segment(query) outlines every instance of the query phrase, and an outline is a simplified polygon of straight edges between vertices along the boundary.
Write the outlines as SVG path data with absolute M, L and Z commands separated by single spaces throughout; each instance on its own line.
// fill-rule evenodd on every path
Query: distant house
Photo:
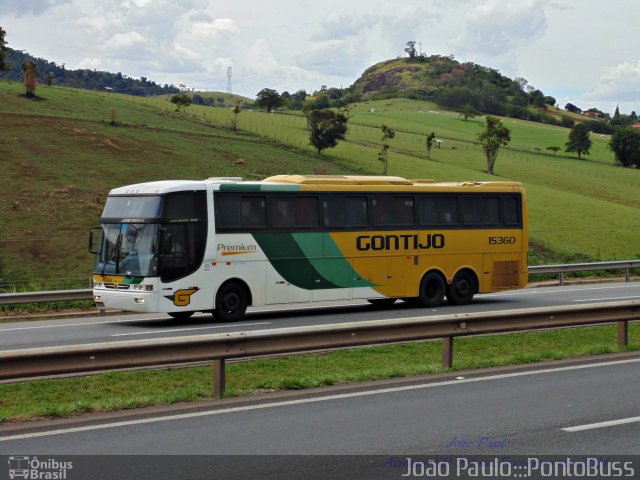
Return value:
M 603 118 L 603 114 L 602 112 L 592 111 L 584 111 L 583 110 L 582 115 L 592 118 L 601 119 Z
M 632 125 L 631 124 L 632 128 L 636 128 L 640 129 L 640 123 L 636 123 Z

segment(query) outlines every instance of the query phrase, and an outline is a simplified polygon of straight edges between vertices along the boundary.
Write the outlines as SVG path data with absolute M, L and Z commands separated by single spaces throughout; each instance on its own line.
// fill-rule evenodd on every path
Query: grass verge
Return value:
M 212 367 L 194 367 L 151 371 L 115 372 L 79 378 L 34 381 L 25 383 L 0 385 L 0 423 L 30 420 L 41 418 L 57 418 L 92 412 L 102 412 L 208 399 L 212 399 Z M 246 395 L 262 391 L 303 389 L 340 383 L 366 381 L 445 372 L 441 365 L 441 342 L 428 341 L 400 345 L 371 347 L 336 351 L 330 353 L 297 355 L 273 359 L 259 359 L 227 365 L 226 397 Z M 616 345 L 616 326 L 593 327 L 456 339 L 453 371 L 572 358 L 581 356 L 640 350 L 640 324 L 634 323 L 629 325 L 629 346 L 623 349 Z

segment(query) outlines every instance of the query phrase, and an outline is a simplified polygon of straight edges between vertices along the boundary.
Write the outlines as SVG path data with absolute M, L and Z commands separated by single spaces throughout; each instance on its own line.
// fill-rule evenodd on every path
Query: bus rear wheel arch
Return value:
M 474 273 L 468 270 L 460 270 L 454 277 L 450 285 L 447 286 L 446 295 L 449 302 L 455 305 L 464 305 L 468 304 L 472 301 L 473 297 L 477 291 L 478 282 Z
M 439 271 L 428 271 L 423 277 L 420 283 L 419 292 L 419 299 L 420 303 L 423 307 L 432 308 L 439 306 L 444 300 L 447 285 L 444 277 Z
M 244 315 L 250 300 L 250 296 L 248 288 L 243 282 L 232 280 L 224 283 L 218 290 L 215 300 L 213 315 L 216 320 L 226 322 L 230 322 L 240 320 Z

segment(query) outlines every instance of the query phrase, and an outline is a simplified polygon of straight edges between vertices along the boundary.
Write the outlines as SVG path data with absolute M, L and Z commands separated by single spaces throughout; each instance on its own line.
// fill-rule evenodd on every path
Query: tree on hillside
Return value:
M 408 54 L 410 61 L 415 59 L 417 54 L 417 51 L 415 45 L 416 45 L 416 41 L 409 41 L 406 43 L 407 47 L 403 50 Z
M 566 152 L 576 152 L 580 161 L 582 154 L 589 154 L 589 150 L 593 144 L 590 138 L 589 126 L 584 124 L 577 124 L 570 130 L 568 142 L 566 142 Z
M 479 115 L 480 115 L 480 113 L 473 105 L 469 104 L 464 104 L 458 111 L 459 115 L 463 116 L 465 121 L 467 121 L 469 117 L 470 118 L 474 118 Z
M 320 110 L 309 110 L 308 118 L 310 129 L 310 144 L 314 146 L 319 156 L 327 148 L 332 148 L 336 146 L 338 140 L 343 140 L 347 131 L 347 117 L 342 113 L 327 109 Z
M 479 140 L 487 159 L 487 173 L 494 175 L 494 166 L 500 146 L 506 146 L 510 141 L 510 130 L 503 125 L 500 119 L 491 116 L 487 116 L 485 130 L 477 136 Z
M 582 110 L 576 106 L 571 103 L 567 103 L 564 108 L 566 110 L 572 113 L 582 113 Z
M 427 157 L 430 158 L 430 150 L 432 149 L 433 145 L 435 142 L 436 134 L 432 131 L 430 134 L 426 136 L 425 147 L 426 145 L 427 153 Z
M 389 147 L 388 140 L 395 138 L 395 130 L 383 124 L 380 127 L 382 131 L 383 135 L 381 139 L 383 143 L 380 151 L 378 155 L 378 160 L 383 162 L 383 175 L 387 175 L 388 171 L 388 153 Z
M 265 109 L 267 113 L 271 113 L 274 108 L 278 108 L 282 106 L 284 102 L 282 98 L 277 91 L 269 88 L 263 88 L 257 95 L 256 100 L 253 105 L 258 108 Z
M 550 147 L 546 147 L 546 150 L 552 151 L 554 153 L 554 157 L 560 149 L 560 147 L 556 146 L 548 146 Z
M 181 109 L 190 105 L 191 105 L 191 99 L 186 93 L 182 92 L 182 93 L 175 95 L 171 98 L 170 102 L 176 105 L 176 110 L 180 113 Z
M 293 94 L 291 94 L 289 100 L 288 98 L 288 103 L 287 107 L 292 110 L 302 110 L 304 103 L 306 99 L 307 93 L 304 89 L 299 90 Z
M 614 113 L 614 117 L 610 120 L 610 125 L 614 126 L 623 127 L 634 125 L 635 121 L 630 115 L 626 115 L 618 113 L 617 117 Z
M 614 152 L 617 163 L 625 167 L 630 167 L 634 165 L 640 168 L 640 131 L 637 129 L 629 127 L 624 127 L 618 129 L 612 136 L 608 147 Z
M 535 107 L 538 108 L 543 108 L 545 104 L 544 99 L 545 98 L 543 92 L 537 89 L 535 89 L 529 93 L 529 103 Z
M 36 64 L 34 60 L 29 60 L 28 62 L 24 63 L 22 67 L 24 76 L 23 79 L 23 83 L 26 88 L 26 96 L 31 97 L 35 97 L 35 91 L 37 87 L 37 80 L 38 72 Z
M 234 131 L 237 131 L 237 126 L 238 114 L 240 113 L 242 100 L 238 99 L 235 103 L 232 109 L 233 115 L 233 121 L 232 126 Z
M 8 69 L 8 65 L 6 63 L 6 49 L 7 49 L 5 40 L 6 32 L 1 26 L 0 29 L 0 72 L 4 71 Z

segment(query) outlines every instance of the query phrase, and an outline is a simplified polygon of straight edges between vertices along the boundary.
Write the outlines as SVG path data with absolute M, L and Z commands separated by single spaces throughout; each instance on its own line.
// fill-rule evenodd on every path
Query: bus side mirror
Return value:
M 94 244 L 94 231 L 99 231 L 101 234 L 102 230 L 102 227 L 93 227 L 89 229 L 88 248 L 89 253 L 93 254 L 97 254 L 99 253 L 97 249 Z

